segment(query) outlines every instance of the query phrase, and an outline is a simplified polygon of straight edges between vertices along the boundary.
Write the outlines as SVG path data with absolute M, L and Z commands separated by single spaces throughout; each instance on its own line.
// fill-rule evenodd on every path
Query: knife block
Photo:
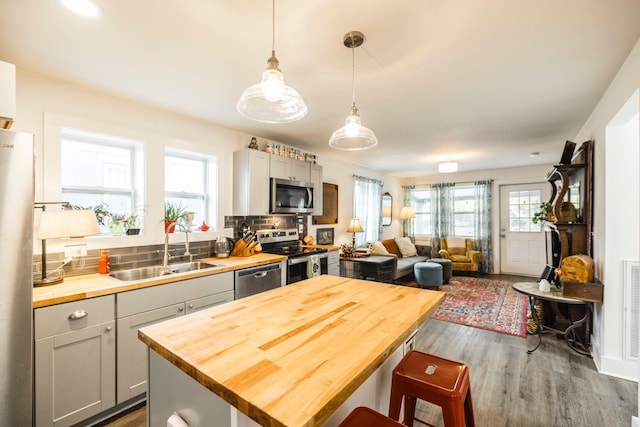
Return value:
M 246 257 L 253 255 L 254 255 L 255 252 L 253 248 L 248 248 L 246 242 L 242 239 L 238 239 L 238 240 L 235 244 L 233 249 L 230 254 L 231 256 Z

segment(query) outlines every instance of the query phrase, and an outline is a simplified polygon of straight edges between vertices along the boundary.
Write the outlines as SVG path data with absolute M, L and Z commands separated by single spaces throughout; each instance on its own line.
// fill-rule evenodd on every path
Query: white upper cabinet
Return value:
M 310 182 L 310 168 L 311 164 L 307 162 L 279 156 L 271 155 L 270 158 L 270 177 L 296 181 L 306 182 Z
M 269 174 L 270 166 L 268 153 L 252 149 L 246 149 L 234 152 L 233 179 L 233 216 L 264 215 L 269 215 Z

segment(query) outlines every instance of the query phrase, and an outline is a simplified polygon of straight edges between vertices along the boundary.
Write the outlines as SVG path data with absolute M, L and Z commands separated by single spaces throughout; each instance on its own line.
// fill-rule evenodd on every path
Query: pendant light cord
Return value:
M 352 42 L 351 51 L 352 49 L 352 105 L 355 105 L 355 44 L 356 43 Z
M 272 52 L 275 52 L 275 0 L 272 0 Z

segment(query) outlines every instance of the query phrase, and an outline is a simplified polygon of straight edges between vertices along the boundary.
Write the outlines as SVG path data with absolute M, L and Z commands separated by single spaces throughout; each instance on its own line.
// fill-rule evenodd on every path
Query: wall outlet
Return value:
M 78 245 L 68 245 L 64 246 L 64 256 L 65 258 L 74 257 L 78 257 L 87 256 L 87 245 L 85 244 L 82 244 Z

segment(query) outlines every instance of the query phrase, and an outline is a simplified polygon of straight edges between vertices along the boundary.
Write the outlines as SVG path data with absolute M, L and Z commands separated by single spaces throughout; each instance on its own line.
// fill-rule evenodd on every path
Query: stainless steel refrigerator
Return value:
M 33 358 L 32 353 L 32 271 L 33 235 L 34 169 L 34 151 L 33 136 L 0 129 L 0 347 L 0 427 L 31 426 L 33 408 L 32 387 Z

